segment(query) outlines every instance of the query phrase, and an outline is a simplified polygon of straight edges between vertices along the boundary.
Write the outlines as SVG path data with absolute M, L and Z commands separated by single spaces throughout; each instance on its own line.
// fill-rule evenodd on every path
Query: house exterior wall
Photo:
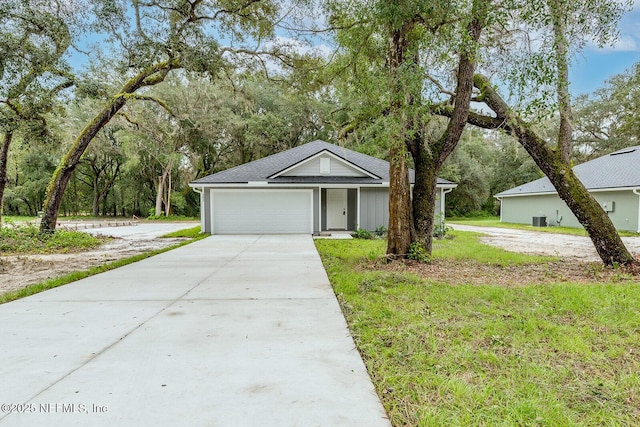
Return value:
M 582 227 L 566 204 L 556 193 L 548 195 L 536 195 L 512 197 L 504 197 L 501 204 L 502 208 L 501 219 L 504 222 L 531 224 L 533 216 L 546 216 L 549 225 L 557 225 L 556 219 L 562 216 L 561 225 L 569 227 Z M 608 213 L 615 227 L 619 230 L 623 230 L 637 232 L 639 225 L 639 198 L 630 190 L 626 191 L 594 192 L 591 193 L 600 204 L 615 202 L 614 210 Z
M 389 217 L 388 211 L 389 201 L 389 195 L 388 188 L 361 188 L 360 193 L 360 220 L 357 227 L 371 231 L 373 231 L 380 226 L 388 227 Z
M 347 210 L 347 230 L 354 230 L 361 228 L 373 231 L 380 226 L 388 227 L 388 207 L 389 201 L 388 188 L 365 188 L 360 188 L 360 218 L 358 218 L 358 190 L 354 188 L 348 189 Z M 326 190 L 318 187 L 278 187 L 278 189 L 300 190 L 302 189 L 313 190 L 313 213 L 313 232 L 317 233 L 326 229 Z M 212 188 L 205 188 L 202 195 L 201 220 L 204 232 L 212 233 Z M 441 211 L 441 205 L 442 189 L 438 189 L 435 210 L 436 217 Z M 240 191 L 251 189 L 246 187 L 223 187 L 227 189 L 235 189 Z M 531 217 L 526 222 L 531 223 Z M 638 204 L 636 195 L 636 208 Z M 616 211 L 618 208 L 618 203 L 616 203 Z
M 346 164 L 328 155 L 323 155 L 310 160 L 297 167 L 296 167 L 285 173 L 281 176 L 330 176 L 353 177 L 358 177 L 365 176 L 363 173 L 350 167 Z M 330 159 L 330 174 L 320 174 L 320 158 L 326 158 Z

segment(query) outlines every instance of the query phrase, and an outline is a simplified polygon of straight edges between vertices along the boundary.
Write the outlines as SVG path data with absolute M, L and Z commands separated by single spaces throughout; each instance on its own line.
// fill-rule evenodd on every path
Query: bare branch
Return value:
M 428 74 L 425 74 L 426 79 L 430 81 L 434 84 L 435 84 L 439 91 L 444 94 L 448 95 L 455 98 L 456 94 L 455 93 L 444 88 L 444 86 L 436 79 L 432 76 Z
M 176 117 L 176 116 L 166 102 L 151 96 L 136 94 L 135 92 L 130 94 L 123 94 L 123 97 L 128 100 L 133 100 L 150 101 L 156 103 L 169 113 L 172 117 Z

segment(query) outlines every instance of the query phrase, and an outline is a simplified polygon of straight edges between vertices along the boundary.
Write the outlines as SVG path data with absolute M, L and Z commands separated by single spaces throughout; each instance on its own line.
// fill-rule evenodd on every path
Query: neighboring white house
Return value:
M 388 227 L 388 212 L 389 162 L 322 141 L 318 140 L 193 181 L 189 185 L 200 194 L 201 206 L 201 223 L 203 232 L 219 234 L 317 233 L 322 231 L 366 229 L 372 231 L 381 226 Z M 457 185 L 439 178 L 437 188 L 436 215 L 444 211 L 445 194 Z M 409 177 L 413 184 L 413 170 Z
M 640 232 L 640 145 L 620 150 L 574 167 L 575 174 L 608 214 L 617 229 L 636 232 Z M 501 222 L 532 224 L 534 217 L 545 217 L 549 225 L 559 225 L 574 227 L 581 226 L 566 204 L 558 196 L 555 188 L 548 179 L 545 177 L 494 195 L 501 203 Z

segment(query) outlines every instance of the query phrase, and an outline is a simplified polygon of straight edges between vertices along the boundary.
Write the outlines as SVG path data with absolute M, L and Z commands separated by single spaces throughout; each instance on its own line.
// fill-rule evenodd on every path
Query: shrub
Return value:
M 381 225 L 377 227 L 374 232 L 377 237 L 383 237 L 387 234 L 387 230 L 385 226 Z
M 436 217 L 435 222 L 433 236 L 436 238 L 441 239 L 445 237 L 447 233 L 451 230 L 451 227 L 448 227 L 445 222 L 443 214 L 441 213 Z
M 351 234 L 353 238 L 360 239 L 365 239 L 369 240 L 374 238 L 373 234 L 369 231 L 365 229 L 359 228 L 356 231 Z

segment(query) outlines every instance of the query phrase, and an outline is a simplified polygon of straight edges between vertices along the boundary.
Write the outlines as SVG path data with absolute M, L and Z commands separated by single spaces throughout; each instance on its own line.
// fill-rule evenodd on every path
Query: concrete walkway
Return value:
M 310 236 L 214 236 L 155 257 L 5 305 L 0 305 L 0 426 L 390 426 L 353 342 Z

